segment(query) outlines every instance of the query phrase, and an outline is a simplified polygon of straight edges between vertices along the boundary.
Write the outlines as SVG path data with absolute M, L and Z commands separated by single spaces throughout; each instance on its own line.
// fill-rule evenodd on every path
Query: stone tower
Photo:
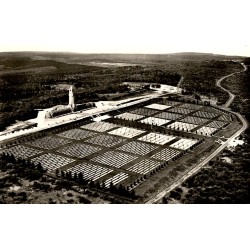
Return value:
M 73 86 L 71 86 L 69 90 L 69 102 L 68 106 L 72 109 L 72 112 L 75 108 L 74 97 L 73 90 Z

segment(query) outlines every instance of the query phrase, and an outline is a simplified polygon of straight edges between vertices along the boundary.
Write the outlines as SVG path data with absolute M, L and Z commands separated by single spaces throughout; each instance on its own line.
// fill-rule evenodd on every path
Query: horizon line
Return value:
M 57 53 L 61 54 L 65 53 L 66 54 L 87 54 L 106 55 L 104 54 L 113 55 L 167 55 L 186 54 L 204 54 L 217 56 L 236 57 L 250 57 L 250 56 L 242 55 L 233 55 L 235 54 L 230 55 L 224 54 L 220 54 L 209 52 L 204 52 L 190 51 L 178 52 L 158 53 L 146 53 L 138 52 L 140 53 L 134 52 L 127 52 L 129 53 L 121 52 L 85 52 L 65 51 L 58 51 L 40 50 L 42 51 L 36 50 L 15 50 L 11 51 L 0 51 L 0 53 Z

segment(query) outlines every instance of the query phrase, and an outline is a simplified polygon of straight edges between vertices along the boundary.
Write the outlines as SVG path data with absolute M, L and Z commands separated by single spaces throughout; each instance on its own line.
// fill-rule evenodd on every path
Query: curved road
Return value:
M 221 82 L 225 79 L 234 75 L 237 74 L 241 73 L 247 70 L 247 68 L 245 64 L 243 63 L 240 64 L 245 68 L 243 70 L 233 73 L 232 73 L 221 78 L 216 82 L 216 85 L 229 94 L 229 98 L 227 102 L 225 103 L 224 107 L 227 108 L 230 106 L 234 99 L 235 95 L 233 94 L 228 90 L 221 86 Z
M 200 163 L 194 168 L 187 173 L 186 174 L 164 190 L 146 202 L 144 203 L 149 204 L 157 203 L 160 199 L 161 199 L 169 192 L 180 185 L 186 180 L 198 171 L 217 155 L 226 147 L 227 147 L 231 140 L 233 140 L 238 137 L 241 133 L 245 131 L 248 126 L 248 124 L 246 120 L 245 120 L 243 116 L 235 112 L 229 111 L 232 113 L 237 116 L 242 123 L 243 125 L 240 130 L 237 131 L 218 148 L 210 155 Z M 236 74 L 243 72 L 247 70 L 247 68 L 242 62 L 241 64 L 244 68 L 244 70 L 230 74 L 221 78 L 216 82 L 217 86 L 224 90 L 225 91 L 230 95 L 229 99 L 224 106 L 226 108 L 231 104 L 235 96 L 231 92 L 220 85 L 223 80 Z

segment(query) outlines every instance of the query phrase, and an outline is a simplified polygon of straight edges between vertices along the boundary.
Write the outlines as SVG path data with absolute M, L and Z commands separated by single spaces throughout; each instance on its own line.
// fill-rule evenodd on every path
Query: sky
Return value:
M 250 0 L 143 0 L 42 0 L 0 0 L 0 51 L 56 51 L 90 53 L 127 53 L 160 54 L 182 52 L 203 52 L 228 55 L 250 56 L 249 8 Z

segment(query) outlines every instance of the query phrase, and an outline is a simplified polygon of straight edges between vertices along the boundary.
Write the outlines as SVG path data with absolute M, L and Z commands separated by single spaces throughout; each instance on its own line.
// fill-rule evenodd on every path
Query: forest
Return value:
M 163 203 L 168 203 L 175 200 L 181 203 L 193 203 L 198 204 L 202 203 L 206 204 L 235 203 L 237 204 L 242 203 L 250 204 L 250 129 L 248 128 L 240 138 L 244 140 L 244 145 L 238 146 L 233 150 L 225 149 L 221 155 L 215 159 L 209 162 L 209 165 L 201 170 L 182 184 L 183 185 L 171 191 L 169 195 L 163 198 Z M 248 70 L 240 74 L 227 79 L 223 84 L 224 87 L 229 89 L 233 93 L 237 95 L 232 104 L 232 110 L 240 113 L 245 116 L 249 123 L 250 120 L 250 94 L 249 90 L 250 74 L 250 60 L 246 58 L 245 63 L 248 67 Z M 225 161 L 225 159 L 230 159 L 230 162 Z
M 158 82 L 176 86 L 181 77 L 178 73 L 170 72 L 166 70 L 160 70 L 151 66 L 131 66 L 115 68 L 105 68 L 75 64 L 68 64 L 51 60 L 34 60 L 24 57 L 12 58 L 0 57 L 0 122 L 0 131 L 5 129 L 9 125 L 17 120 L 25 120 L 35 118 L 38 112 L 34 109 L 46 108 L 60 104 L 67 104 L 68 100 L 68 91 L 56 87 L 61 84 L 75 85 L 75 91 L 76 103 L 82 103 L 95 101 L 99 101 L 98 93 L 114 93 L 118 92 L 123 93 L 128 91 L 128 88 L 120 85 L 124 81 L 147 82 Z M 48 67 L 53 67 L 49 71 L 47 71 Z M 42 70 L 46 67 L 46 71 Z
M 242 70 L 242 66 L 238 63 L 233 61 L 217 61 L 213 60 L 211 61 L 207 61 L 187 62 L 184 67 L 179 69 L 180 74 L 184 76 L 184 80 L 181 86 L 187 93 L 196 93 L 200 95 L 204 95 L 210 97 L 217 97 L 217 105 L 221 105 L 227 101 L 228 97 L 227 93 L 226 93 L 216 86 L 216 80 L 228 74 Z
M 10 56 L 3 54 L 0 58 L 0 126 L 0 131 L 5 129 L 9 125 L 15 122 L 15 120 L 25 120 L 35 118 L 38 112 L 34 109 L 46 108 L 60 104 L 67 104 L 68 98 L 68 92 L 57 87 L 61 84 L 69 85 L 74 84 L 75 88 L 76 103 L 81 103 L 99 101 L 98 93 L 123 93 L 129 90 L 125 87 L 119 84 L 126 81 L 161 83 L 176 86 L 180 80 L 182 75 L 185 78 L 181 86 L 184 90 L 183 93 L 190 94 L 203 94 L 209 97 L 214 96 L 218 99 L 218 104 L 221 104 L 227 100 L 227 94 L 215 86 L 215 81 L 224 75 L 241 70 L 240 63 L 225 60 L 221 61 L 215 60 L 205 61 L 199 60 L 170 60 L 162 61 L 149 64 L 147 63 L 133 66 L 117 67 L 108 68 L 77 64 L 60 62 L 49 59 L 39 60 L 30 57 L 14 56 Z
M 209 162 L 209 166 L 203 169 L 183 183 L 182 186 L 170 192 L 169 196 L 163 199 L 163 203 L 169 203 L 171 199 L 177 200 L 181 203 L 196 204 L 241 204 L 250 203 L 250 172 L 249 131 L 246 140 L 246 145 L 237 147 L 235 151 L 225 150 L 223 151 L 223 158 L 219 158 Z M 224 157 L 230 158 L 232 162 L 228 163 L 223 160 Z

